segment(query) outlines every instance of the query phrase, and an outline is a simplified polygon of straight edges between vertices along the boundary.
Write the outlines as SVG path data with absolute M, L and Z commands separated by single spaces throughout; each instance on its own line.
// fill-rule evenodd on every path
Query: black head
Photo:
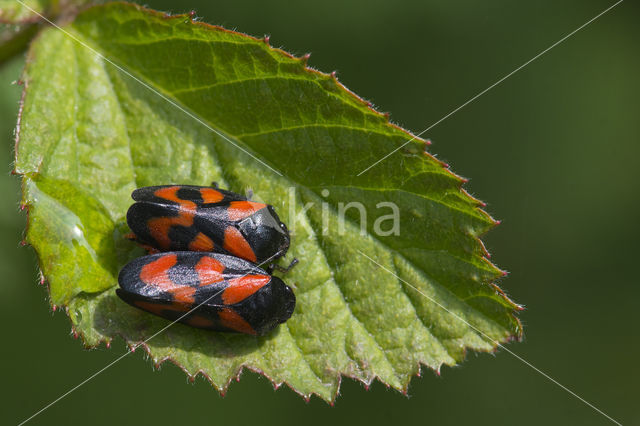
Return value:
M 282 235 L 281 240 L 282 241 L 281 246 L 283 256 L 287 251 L 289 247 L 290 243 L 290 235 L 287 227 L 284 223 L 280 221 L 279 217 L 275 211 L 274 207 L 268 204 L 268 210 L 278 224 L 280 230 Z
M 285 255 L 290 245 L 290 239 L 288 229 L 280 220 L 273 207 L 269 205 L 266 209 L 262 209 L 250 217 L 240 222 L 238 226 L 253 250 L 256 257 L 256 263 L 260 264 L 265 261 L 269 261 Z
M 245 306 L 239 307 L 245 317 L 256 331 L 258 335 L 266 335 L 280 324 L 286 322 L 292 315 L 295 309 L 296 299 L 292 289 L 285 284 L 279 277 L 272 277 L 270 283 L 254 294 L 251 300 L 247 301 Z
M 288 286 L 278 277 L 272 276 L 271 284 L 273 287 L 274 294 L 278 294 L 278 298 L 280 302 L 280 306 L 277 312 L 278 323 L 284 323 L 291 317 L 295 309 L 296 299 L 292 289 Z

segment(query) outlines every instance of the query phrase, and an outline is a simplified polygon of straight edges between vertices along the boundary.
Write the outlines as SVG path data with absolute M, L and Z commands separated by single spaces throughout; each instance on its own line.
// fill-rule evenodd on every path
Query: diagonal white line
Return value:
M 612 422 L 620 426 L 623 426 L 617 421 L 592 404 L 581 397 L 571 390 L 554 379 L 544 372 L 539 369 L 523 358 L 510 350 L 499 342 L 489 336 L 488 335 L 471 324 L 463 318 L 448 309 L 443 305 L 422 291 L 370 257 L 366 254 L 358 249 L 355 249 L 361 254 L 379 267 L 392 275 L 400 281 L 413 289 L 421 295 L 457 319 L 462 322 L 487 339 L 496 346 L 501 348 L 529 367 L 579 400 Z
M 51 402 L 29 417 L 21 422 L 18 426 L 21 426 L 28 422 L 67 396 L 94 378 L 133 352 L 134 351 L 130 350 L 125 353 L 75 386 Z M 177 319 L 161 329 L 145 340 L 141 343 L 136 344 L 133 348 L 134 350 L 143 344 L 145 344 L 194 311 L 220 293 L 225 290 L 223 289 L 215 293 L 204 301 Z
M 21 422 L 20 422 L 18 426 L 21 426 L 28 422 L 64 398 L 68 395 L 94 378 L 101 373 L 106 370 L 119 361 L 131 353 L 133 351 L 128 351 L 89 377 L 77 385 L 72 388 L 68 391 L 29 417 Z
M 582 25 L 553 44 L 497 81 L 462 104 L 414 136 L 410 139 L 369 166 L 357 174 L 358 177 L 363 174 L 390 156 L 398 151 L 411 142 L 442 122 L 468 105 L 507 79 L 537 59 L 575 34 L 579 31 L 599 18 L 624 1 L 620 0 L 606 9 L 599 14 Z
M 224 134 L 212 127 L 189 111 L 148 84 L 138 78 L 119 65 L 115 63 L 67 31 L 57 25 L 30 7 L 20 0 L 15 0 L 20 4 L 37 15 L 42 19 L 119 70 L 171 104 L 178 109 L 256 160 L 282 177 L 282 174 L 237 144 Z M 461 321 L 516 358 L 614 423 L 620 425 L 621 424 L 593 405 L 530 363 L 484 333 L 445 307 L 359 250 L 358 252 L 383 269 L 388 272 L 450 314 Z M 357 176 L 361 175 L 403 147 L 410 142 L 460 110 L 553 48 L 612 9 L 624 0 L 619 1 L 555 43 L 460 106 L 446 115 L 436 122 L 361 172 Z M 121 360 L 133 351 L 128 351 L 47 405 L 19 424 L 20 426 L 28 422 L 76 390 Z M 151 336 L 135 346 L 136 347 L 146 343 L 185 317 L 223 291 L 221 290 L 192 309 Z M 267 263 L 270 259 L 262 263 Z
M 231 139 L 220 131 L 212 127 L 204 121 L 153 87 L 103 55 L 99 52 L 50 20 L 30 7 L 20 0 L 15 0 L 20 4 L 69 37 L 73 40 L 89 50 L 101 59 L 107 62 L 123 73 L 136 81 L 146 88 L 166 101 L 202 125 L 254 159 L 280 176 L 284 176 L 281 173 L 236 143 Z
M 21 422 L 18 426 L 21 426 L 28 422 L 79 388 L 118 362 L 125 357 L 134 352 L 130 350 L 90 376 L 86 379 L 63 394 L 26 419 Z M 161 329 L 146 339 L 141 343 L 139 343 L 134 346 L 134 350 L 141 345 L 146 343 L 166 330 L 190 314 L 201 306 L 207 303 L 217 295 L 226 289 L 223 288 L 206 299 L 206 300 L 199 304 L 177 319 Z M 266 264 L 279 255 L 279 253 L 277 253 L 256 266 L 259 267 Z

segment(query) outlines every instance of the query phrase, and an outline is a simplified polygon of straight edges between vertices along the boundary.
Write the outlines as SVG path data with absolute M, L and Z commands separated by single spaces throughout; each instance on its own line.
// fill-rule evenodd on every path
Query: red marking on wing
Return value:
M 134 305 L 144 310 L 160 316 L 164 316 L 162 312 L 165 308 L 165 306 L 148 302 L 136 300 L 137 301 L 133 301 Z
M 152 313 L 162 317 L 166 317 L 163 311 L 167 311 L 182 312 L 186 313 L 191 309 L 189 305 L 187 305 L 180 303 L 173 303 L 169 305 L 161 304 L 154 303 L 140 300 L 136 300 L 132 302 L 136 307 Z
M 188 312 L 193 309 L 193 306 L 189 304 L 185 304 L 177 302 L 178 303 L 174 302 L 169 305 L 166 309 L 179 312 Z
M 200 286 L 208 285 L 219 282 L 224 280 L 223 272 L 225 268 L 220 262 L 213 258 L 208 256 L 203 256 L 197 264 L 196 263 L 195 269 L 197 273 L 199 278 Z
M 214 327 L 215 323 L 209 319 L 198 315 L 188 315 L 184 320 L 184 322 L 194 327 L 209 328 Z
M 154 195 L 160 198 L 175 202 L 179 204 L 179 212 L 178 216 L 172 217 L 163 217 L 150 219 L 147 224 L 150 232 L 153 237 L 163 249 L 168 249 L 170 246 L 169 230 L 173 226 L 192 226 L 197 207 L 194 202 L 187 200 L 182 200 L 177 195 L 177 191 L 181 188 L 178 186 L 173 186 L 155 190 Z
M 164 290 L 174 289 L 175 285 L 170 279 L 168 275 L 168 270 L 177 263 L 177 255 L 173 254 L 169 254 L 159 257 L 158 259 L 147 264 L 142 267 L 140 273 L 140 278 L 145 284 L 158 287 Z
M 225 304 L 230 305 L 240 302 L 253 294 L 270 282 L 271 277 L 266 275 L 247 275 L 229 280 L 229 285 L 222 294 L 222 299 Z
M 196 290 L 194 287 L 186 286 L 181 286 L 168 291 L 172 294 L 175 301 L 184 303 L 191 304 L 195 303 L 195 296 Z
M 228 308 L 224 308 L 223 310 L 219 312 L 219 315 L 222 325 L 230 329 L 247 334 L 257 335 L 256 331 L 252 328 L 250 324 L 234 311 Z
M 169 186 L 167 187 L 160 188 L 154 191 L 154 196 L 175 202 L 180 203 L 182 200 L 177 197 L 177 192 L 180 188 L 180 186 Z
M 173 254 L 169 254 L 161 257 L 154 261 L 147 264 L 141 268 L 140 275 L 140 279 L 147 285 L 156 287 L 165 292 L 171 293 L 175 301 L 186 303 L 194 303 L 195 288 L 189 286 L 179 285 L 175 284 L 168 276 L 168 270 L 177 263 L 177 255 Z
M 207 236 L 200 231 L 189 244 L 189 250 L 194 251 L 213 251 L 214 247 L 213 241 Z
M 234 221 L 239 221 L 246 218 L 251 216 L 256 212 L 264 208 L 266 208 L 266 204 L 248 201 L 233 201 L 232 203 L 231 201 L 227 210 L 229 220 Z
M 148 220 L 147 225 L 151 235 L 162 248 L 167 249 L 170 247 L 169 229 L 173 224 L 173 220 L 169 218 L 156 218 Z
M 237 256 L 248 260 L 252 262 L 256 262 L 257 258 L 251 247 L 239 230 L 232 226 L 228 226 L 225 230 L 224 237 L 224 249 Z
M 218 203 L 224 199 L 224 195 L 218 191 L 214 189 L 210 188 L 201 188 L 200 193 L 204 204 L 211 203 Z

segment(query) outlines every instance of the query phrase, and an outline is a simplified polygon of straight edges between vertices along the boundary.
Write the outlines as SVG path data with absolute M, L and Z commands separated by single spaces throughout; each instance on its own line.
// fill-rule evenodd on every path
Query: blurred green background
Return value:
M 488 203 L 488 211 L 504 223 L 484 238 L 495 262 L 512 273 L 500 284 L 511 297 L 528 308 L 521 315 L 525 328 L 525 340 L 508 347 L 625 425 L 639 424 L 640 340 L 638 259 L 640 226 L 640 7 L 628 0 L 424 135 L 434 141 L 430 151 L 451 164 L 454 171 L 471 179 L 466 189 Z M 393 121 L 417 133 L 611 5 L 614 1 L 514 2 L 505 0 L 477 1 L 335 1 L 312 2 L 183 0 L 145 2 L 151 8 L 179 12 L 195 9 L 202 20 L 258 36 L 270 34 L 272 43 L 296 54 L 312 52 L 310 65 L 323 71 L 338 70 L 338 77 L 348 87 L 390 114 Z M 267 380 L 247 371 L 223 398 L 200 377 L 193 386 L 179 369 L 166 363 L 158 373 L 140 352 L 129 356 L 33 420 L 33 424 L 121 423 L 262 425 L 365 424 L 609 424 L 605 418 L 501 349 L 496 355 L 470 353 L 466 362 L 455 368 L 445 368 L 439 378 L 428 369 L 412 381 L 408 398 L 377 383 L 367 392 L 361 384 L 346 379 L 334 408 L 315 398 L 307 403 L 285 387 L 275 392 Z M 19 211 L 19 180 L 11 175 L 14 125 L 21 88 L 10 83 L 18 78 L 24 59 L 18 58 L 0 69 L 0 133 L 4 141 L 1 151 L 0 204 L 0 323 L 2 342 L 0 422 L 16 424 L 125 352 L 122 342 L 87 352 L 71 335 L 69 322 L 63 313 L 51 313 L 45 289 L 39 286 L 34 251 L 19 245 L 26 218 Z

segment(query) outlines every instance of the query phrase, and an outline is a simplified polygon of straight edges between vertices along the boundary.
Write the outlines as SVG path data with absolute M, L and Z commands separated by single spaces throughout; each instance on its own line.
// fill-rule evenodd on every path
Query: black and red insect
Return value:
M 128 209 L 127 222 L 138 242 L 160 251 L 195 251 L 214 252 L 233 255 L 259 264 L 283 256 L 288 249 L 290 242 L 289 232 L 271 205 L 250 201 L 245 197 L 233 192 L 211 187 L 184 185 L 166 185 L 139 188 L 132 192 L 132 197 L 136 202 Z
M 134 259 L 121 270 L 118 278 L 120 287 L 116 292 L 121 299 L 133 306 L 172 321 L 178 321 L 194 327 L 220 331 L 228 331 L 256 335 L 265 335 L 279 324 L 288 320 L 294 311 L 296 300 L 294 293 L 280 278 L 271 275 L 248 261 L 229 255 L 214 253 L 179 251 L 153 254 Z

